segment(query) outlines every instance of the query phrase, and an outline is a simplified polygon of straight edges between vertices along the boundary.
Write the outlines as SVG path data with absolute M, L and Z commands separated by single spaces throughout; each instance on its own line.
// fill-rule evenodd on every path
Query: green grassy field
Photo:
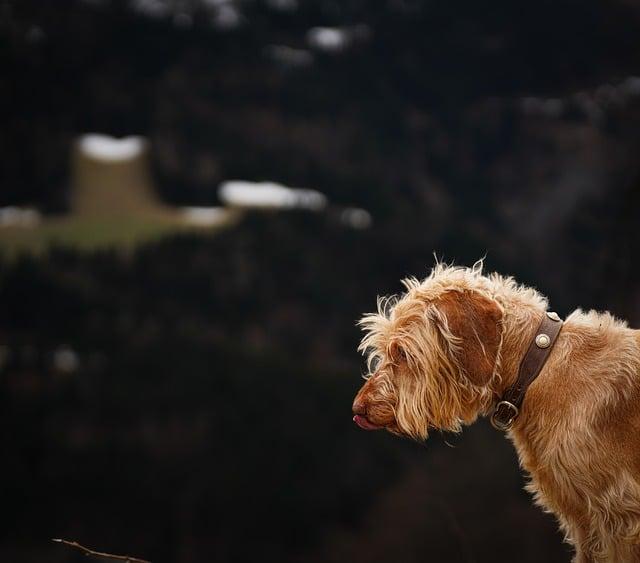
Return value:
M 194 228 L 161 217 L 131 216 L 123 215 L 119 216 L 83 217 L 72 216 L 47 219 L 40 225 L 32 228 L 16 227 L 0 228 L 0 250 L 7 255 L 14 256 L 24 253 L 39 254 L 54 246 L 66 246 L 87 251 L 115 247 L 130 249 L 138 245 L 150 242 L 177 232 L 190 231 Z M 209 232 L 216 229 L 212 227 Z

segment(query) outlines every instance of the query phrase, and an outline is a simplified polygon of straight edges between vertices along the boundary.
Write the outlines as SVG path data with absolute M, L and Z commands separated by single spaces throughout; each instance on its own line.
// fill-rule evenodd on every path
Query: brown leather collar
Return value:
M 536 335 L 520 364 L 517 380 L 512 386 L 507 389 L 498 403 L 491 418 L 491 423 L 496 429 L 506 431 L 510 429 L 518 415 L 527 390 L 530 385 L 539 374 L 545 363 L 562 327 L 563 323 L 559 316 L 553 312 L 546 312 L 537 330 Z

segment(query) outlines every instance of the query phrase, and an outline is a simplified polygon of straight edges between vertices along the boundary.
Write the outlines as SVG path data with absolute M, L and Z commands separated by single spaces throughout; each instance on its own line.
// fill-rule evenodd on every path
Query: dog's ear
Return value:
M 472 383 L 479 386 L 486 385 L 492 376 L 496 365 L 501 339 L 501 328 L 502 310 L 496 302 L 475 291 L 447 291 L 434 302 L 437 312 L 435 320 L 454 359 Z

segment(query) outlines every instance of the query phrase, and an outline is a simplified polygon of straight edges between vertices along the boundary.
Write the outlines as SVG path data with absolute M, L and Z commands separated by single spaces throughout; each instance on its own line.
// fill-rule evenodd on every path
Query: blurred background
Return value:
M 492 0 L 0 0 L 0 500 L 0 561 L 68 563 L 86 558 L 49 540 L 59 536 L 98 549 L 163 562 L 395 563 L 444 562 L 567 562 L 571 555 L 552 517 L 532 505 L 511 444 L 483 420 L 459 436 L 435 434 L 423 445 L 357 429 L 351 420 L 351 400 L 362 382 L 356 318 L 375 307 L 376 295 L 398 292 L 404 275 L 425 276 L 437 256 L 467 266 L 486 254 L 486 268 L 513 275 L 549 295 L 552 307 L 564 316 L 575 307 L 609 309 L 637 326 L 640 322 L 640 5 L 632 0 Z

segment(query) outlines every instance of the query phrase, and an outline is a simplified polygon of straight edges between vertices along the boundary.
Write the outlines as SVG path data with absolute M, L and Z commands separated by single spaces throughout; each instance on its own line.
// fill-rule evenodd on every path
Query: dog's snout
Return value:
M 359 394 L 354 400 L 352 407 L 353 414 L 356 415 L 365 416 L 367 411 L 365 402 Z

